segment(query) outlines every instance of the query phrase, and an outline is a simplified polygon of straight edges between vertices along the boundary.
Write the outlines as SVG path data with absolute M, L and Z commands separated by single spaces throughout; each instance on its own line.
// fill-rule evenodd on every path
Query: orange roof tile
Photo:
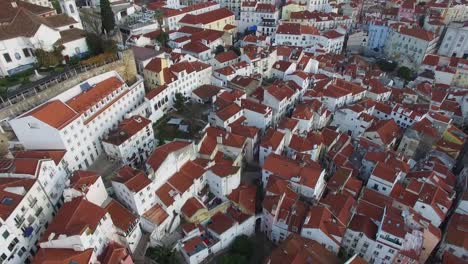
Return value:
M 45 123 L 57 129 L 61 128 L 75 119 L 80 115 L 76 112 L 66 104 L 59 100 L 54 100 L 45 103 L 21 116 L 22 117 L 28 116 L 32 116 Z
M 211 219 L 211 222 L 209 223 L 207 227 L 214 232 L 219 235 L 223 234 L 223 233 L 229 229 L 234 226 L 235 222 L 225 214 L 221 212 L 217 212 Z
M 86 111 L 93 106 L 99 102 L 113 92 L 125 84 L 121 80 L 116 77 L 111 77 L 98 83 L 93 87 L 87 91 L 83 92 L 67 101 L 66 104 L 75 111 L 79 113 Z
M 97 227 L 102 219 L 107 213 L 105 209 L 90 202 L 84 199 L 84 197 L 74 198 L 71 202 L 65 203 L 58 212 L 42 237 L 42 241 L 47 241 L 50 234 L 55 233 L 56 236 L 63 234 L 69 236 L 76 235 L 80 235 L 88 229 L 88 228 L 94 231 Z
M 168 155 L 172 153 L 188 146 L 192 144 L 190 141 L 186 141 L 176 140 L 175 141 L 168 143 L 157 148 L 156 148 L 148 159 L 146 163 L 151 166 L 151 167 L 155 172 L 159 167 L 163 162 L 164 162 Z
M 131 228 L 133 224 L 135 224 L 138 220 L 138 218 L 134 215 L 126 208 L 118 202 L 116 200 L 112 199 L 105 207 L 105 208 L 110 215 L 115 226 L 124 232 L 128 232 Z
M 68 264 L 73 262 L 77 264 L 86 264 L 90 263 L 93 252 L 93 248 L 82 251 L 76 251 L 72 249 L 40 248 L 34 257 L 33 264 Z
M 197 198 L 193 197 L 191 197 L 185 202 L 181 209 L 181 211 L 187 218 L 191 218 L 194 214 L 198 212 L 199 210 L 206 209 L 206 208 Z
M 118 170 L 117 174 L 112 180 L 123 184 L 131 191 L 135 193 L 137 193 L 152 183 L 151 181 L 146 175 L 143 171 L 138 170 L 134 169 L 128 165 L 124 166 Z
M 163 209 L 161 205 L 157 204 L 155 205 L 144 213 L 143 216 L 144 217 L 157 225 L 159 225 L 163 223 L 169 216 L 165 210 Z M 167 204 L 168 207 L 171 204 Z

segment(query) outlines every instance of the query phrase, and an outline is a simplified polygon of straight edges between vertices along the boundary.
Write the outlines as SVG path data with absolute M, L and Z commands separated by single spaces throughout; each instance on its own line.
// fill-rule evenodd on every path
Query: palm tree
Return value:
M 158 9 L 154 11 L 154 16 L 153 16 L 156 21 L 158 22 L 159 28 L 161 30 L 162 30 L 162 26 L 163 22 L 164 14 L 160 9 Z

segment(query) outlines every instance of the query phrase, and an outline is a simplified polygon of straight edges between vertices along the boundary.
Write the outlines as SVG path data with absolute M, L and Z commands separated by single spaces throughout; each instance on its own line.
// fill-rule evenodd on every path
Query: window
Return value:
M 10 232 L 6 231 L 5 232 L 4 231 L 2 235 L 3 237 L 3 238 L 7 239 L 9 235 L 9 233 Z
M 23 52 L 25 57 L 30 57 L 31 55 L 29 49 L 25 48 L 24 47 Z
M 9 63 L 7 62 L 12 62 L 12 60 L 9 54 L 8 53 L 4 53 L 3 55 L 6 62 Z
M 14 55 L 17 60 L 20 60 L 21 58 L 21 56 L 17 51 Z
M 74 7 L 71 3 L 69 6 L 69 8 L 71 13 L 75 13 Z

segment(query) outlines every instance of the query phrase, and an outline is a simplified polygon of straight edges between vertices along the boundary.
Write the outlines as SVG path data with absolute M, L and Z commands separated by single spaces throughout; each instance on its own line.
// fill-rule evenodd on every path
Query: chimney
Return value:
M 11 5 L 13 8 L 17 8 L 18 6 L 16 1 L 11 1 Z

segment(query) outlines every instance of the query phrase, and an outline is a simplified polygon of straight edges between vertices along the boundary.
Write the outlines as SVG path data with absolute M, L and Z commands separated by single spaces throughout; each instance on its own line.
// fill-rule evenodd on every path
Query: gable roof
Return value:
M 188 141 L 187 141 L 176 140 L 169 143 L 163 145 L 155 149 L 151 155 L 146 162 L 155 172 L 159 167 L 171 153 L 179 150 L 188 146 L 192 144 L 192 142 Z
M 69 123 L 73 120 L 78 117 L 78 113 L 71 108 L 60 100 L 53 100 L 43 104 L 24 114 L 20 117 L 32 116 L 45 123 L 55 128 L 59 129 Z
M 73 199 L 72 201 L 66 203 L 61 207 L 42 237 L 42 241 L 47 241 L 50 234 L 55 233 L 55 239 L 62 234 L 69 236 L 80 235 L 88 229 L 95 230 L 101 220 L 107 213 L 105 209 L 88 201 L 83 197 Z

